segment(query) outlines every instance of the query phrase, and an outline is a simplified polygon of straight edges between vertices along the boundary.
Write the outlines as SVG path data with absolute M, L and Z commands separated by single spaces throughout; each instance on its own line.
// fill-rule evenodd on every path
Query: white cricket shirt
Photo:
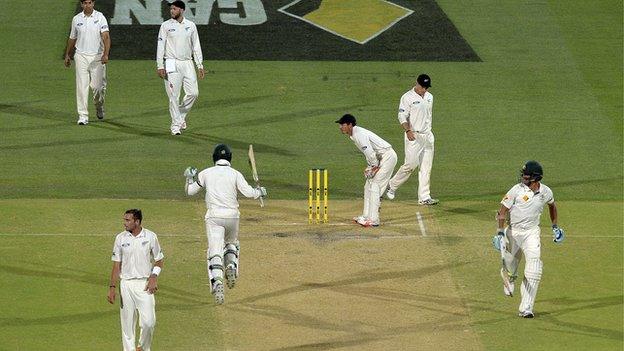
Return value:
M 237 199 L 238 191 L 248 198 L 257 198 L 261 195 L 259 190 L 251 187 L 240 172 L 232 168 L 227 160 L 219 159 L 214 166 L 203 170 L 197 175 L 197 182 L 188 186 L 187 191 L 187 195 L 194 195 L 203 187 L 206 193 L 205 198 L 207 209 L 205 218 L 239 218 L 240 216 L 238 200 Z
M 530 188 L 522 183 L 519 183 L 512 187 L 500 203 L 510 210 L 510 222 L 512 229 L 520 229 L 525 230 L 534 228 L 539 226 L 541 214 L 545 204 L 550 204 L 554 203 L 553 191 L 548 186 L 541 184 L 538 192 L 534 193 Z
M 163 260 L 164 256 L 155 233 L 145 228 L 140 232 L 136 237 L 127 231 L 122 232 L 117 235 L 114 244 L 112 256 L 112 261 L 121 262 L 121 268 L 120 279 L 145 279 L 150 277 L 153 265 L 151 259 L 155 261 Z
M 382 156 L 388 150 L 392 149 L 391 145 L 376 134 L 364 128 L 357 126 L 353 126 L 352 134 L 350 138 L 355 144 L 358 149 L 365 155 L 367 162 L 369 166 L 378 166 Z
M 76 39 L 76 52 L 82 54 L 93 55 L 102 54 L 104 49 L 104 44 L 101 37 L 101 33 L 109 31 L 107 20 L 101 12 L 94 10 L 90 16 L 86 16 L 83 11 L 73 17 L 69 39 Z
M 184 17 L 181 23 L 174 19 L 166 20 L 161 25 L 158 37 L 157 50 L 157 55 L 156 60 L 158 69 L 164 69 L 164 59 L 172 59 L 184 61 L 190 60 L 194 58 L 197 68 L 203 68 L 203 57 L 196 25 Z
M 433 95 L 427 91 L 422 98 L 413 88 L 402 96 L 400 100 L 398 115 L 398 119 L 401 124 L 409 120 L 411 130 L 415 133 L 422 133 L 422 134 L 430 132 L 432 128 L 432 117 Z

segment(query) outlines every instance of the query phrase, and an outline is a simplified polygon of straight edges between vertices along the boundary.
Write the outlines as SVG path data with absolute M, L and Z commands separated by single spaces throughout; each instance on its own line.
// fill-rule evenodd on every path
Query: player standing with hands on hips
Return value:
M 264 187 L 252 188 L 240 172 L 231 167 L 232 154 L 230 148 L 223 144 L 219 144 L 214 148 L 213 155 L 214 166 L 203 170 L 197 174 L 197 169 L 193 167 L 188 167 L 183 174 L 186 178 L 185 187 L 186 194 L 190 196 L 197 194 L 201 189 L 205 189 L 205 198 L 207 209 L 205 217 L 206 232 L 208 240 L 207 265 L 211 291 L 217 304 L 224 304 L 224 271 L 229 289 L 234 287 L 239 274 L 239 263 L 240 245 L 238 236 L 240 211 L 237 197 L 238 191 L 248 198 L 255 198 L 266 197 L 267 193 Z
M 205 76 L 203 65 L 203 57 L 196 25 L 184 17 L 185 5 L 183 1 L 178 0 L 169 4 L 171 18 L 161 25 L 158 36 L 157 51 L 157 74 L 164 79 L 166 92 L 169 98 L 169 109 L 171 117 L 171 124 L 170 129 L 172 135 L 180 135 L 182 130 L 187 128 L 186 117 L 198 96 L 197 78 L 192 59 L 194 59 L 201 79 Z M 184 88 L 185 96 L 180 104 L 180 88 Z
M 109 60 L 109 53 L 111 45 L 107 20 L 102 13 L 94 9 L 95 0 L 80 0 L 83 11 L 73 17 L 65 54 L 64 63 L 66 67 L 71 67 L 71 52 L 75 49 L 74 57 L 76 74 L 76 95 L 78 118 L 78 125 L 86 125 L 89 121 L 88 105 L 89 87 L 92 89 L 97 118 L 102 120 L 105 116 L 104 109 L 104 102 L 106 90 L 106 65 Z
M 376 227 L 380 225 L 379 210 L 381 197 L 387 187 L 393 170 L 397 162 L 397 155 L 390 144 L 374 133 L 357 125 L 356 118 L 350 114 L 346 114 L 336 121 L 340 126 L 341 132 L 349 136 L 356 146 L 365 156 L 367 162 L 367 166 L 364 172 L 364 176 L 366 179 L 364 190 L 364 206 L 362 215 L 354 218 L 355 222 L 365 227 Z
M 430 178 L 434 154 L 434 136 L 432 132 L 432 116 L 433 96 L 428 90 L 431 86 L 431 78 L 426 74 L 422 74 L 417 77 L 416 85 L 401 97 L 398 114 L 399 121 L 404 131 L 405 159 L 404 163 L 397 171 L 390 181 L 386 195 L 387 199 L 394 199 L 396 190 L 409 179 L 412 172 L 417 168 L 419 169 L 418 192 L 418 204 L 423 205 L 435 205 L 440 201 L 430 197 Z
M 492 241 L 494 248 L 501 252 L 503 266 L 500 271 L 503 282 L 503 291 L 506 296 L 513 296 L 515 281 L 520 260 L 523 254 L 525 258 L 524 278 L 521 287 L 521 302 L 519 308 L 519 316 L 525 318 L 534 318 L 533 308 L 542 273 L 542 267 L 540 241 L 540 229 L 539 224 L 544 205 L 548 204 L 550 219 L 552 223 L 553 239 L 554 243 L 561 243 L 565 237 L 563 229 L 558 227 L 558 215 L 552 190 L 547 186 L 540 183 L 543 176 L 542 166 L 537 161 L 527 161 L 521 171 L 521 182 L 513 186 L 504 197 L 497 215 L 498 230 Z M 505 223 L 509 214 L 509 226 L 505 228 Z
M 162 268 L 164 256 L 155 233 L 142 227 L 142 212 L 138 208 L 125 211 L 124 218 L 125 231 L 117 235 L 114 244 L 112 257 L 113 265 L 110 280 L 108 298 L 109 303 L 113 304 L 116 297 L 116 289 L 119 281 L 120 295 L 120 310 L 123 351 L 135 351 L 135 337 L 136 312 L 138 312 L 140 331 L 139 345 L 136 350 L 150 351 L 154 329 L 156 323 L 154 294 L 158 289 L 157 280 Z

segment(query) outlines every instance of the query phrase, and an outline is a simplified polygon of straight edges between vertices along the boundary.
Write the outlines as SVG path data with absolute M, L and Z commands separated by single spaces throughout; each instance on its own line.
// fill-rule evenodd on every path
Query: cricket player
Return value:
M 386 197 L 394 200 L 396 190 L 409 179 L 412 172 L 417 168 L 419 169 L 418 200 L 419 205 L 435 205 L 440 201 L 432 198 L 430 194 L 430 177 L 434 153 L 434 136 L 432 132 L 432 116 L 433 96 L 428 90 L 431 86 L 431 78 L 426 74 L 422 74 L 417 77 L 416 85 L 401 97 L 398 113 L 398 119 L 404 131 L 405 159 L 404 163 L 397 171 L 390 181 Z
M 106 65 L 109 60 L 109 53 L 111 45 L 107 20 L 102 13 L 94 9 L 95 0 L 80 0 L 83 11 L 73 17 L 65 54 L 64 63 L 66 67 L 71 67 L 71 52 L 75 49 L 74 57 L 76 74 L 76 95 L 78 118 L 78 125 L 85 125 L 89 123 L 88 100 L 90 86 L 92 90 L 97 118 L 102 120 L 105 116 L 104 103 L 107 82 L 106 77 Z
M 158 37 L 156 62 L 157 60 L 157 73 L 164 81 L 166 92 L 169 98 L 169 109 L 171 117 L 171 124 L 170 129 L 172 135 L 180 135 L 182 130 L 186 129 L 186 118 L 198 95 L 197 77 L 192 59 L 194 59 L 200 78 L 204 78 L 203 58 L 197 29 L 195 24 L 184 17 L 185 5 L 183 1 L 178 0 L 169 4 L 171 18 L 161 25 Z M 185 95 L 180 104 L 180 93 L 182 87 Z
M 518 266 L 523 254 L 525 258 L 524 278 L 521 287 L 521 302 L 519 308 L 519 316 L 525 318 L 534 318 L 533 308 L 542 273 L 542 269 L 540 237 L 540 218 L 544 205 L 548 204 L 550 219 L 552 223 L 553 239 L 554 243 L 561 243 L 565 237 L 564 230 L 557 225 L 558 216 L 552 190 L 547 186 L 540 183 L 543 176 L 542 166 L 537 161 L 527 161 L 521 171 L 521 182 L 513 186 L 504 197 L 497 215 L 498 230 L 492 241 L 495 249 L 501 252 L 502 262 L 501 275 L 503 282 L 503 291 L 506 296 L 513 296 Z M 509 226 L 505 227 L 505 223 L 509 215 Z
M 183 174 L 186 178 L 185 189 L 186 194 L 190 196 L 197 194 L 201 189 L 205 189 L 205 198 L 207 209 L 205 216 L 205 223 L 208 242 L 207 259 L 207 265 L 211 291 L 217 304 L 224 304 L 224 271 L 229 289 L 234 287 L 239 274 L 239 261 L 240 245 L 238 236 L 240 211 L 237 196 L 237 191 L 250 198 L 266 197 L 268 191 L 263 187 L 252 188 L 240 172 L 231 167 L 232 154 L 230 148 L 223 144 L 219 144 L 214 148 L 213 155 L 214 166 L 203 170 L 197 174 L 197 169 L 193 167 L 188 167 Z
M 162 269 L 164 256 L 155 233 L 142 227 L 142 212 L 138 208 L 125 211 L 124 218 L 125 231 L 117 235 L 114 243 L 112 257 L 113 265 L 110 280 L 108 298 L 109 303 L 113 304 L 116 296 L 116 290 L 119 281 L 120 295 L 120 309 L 123 351 L 135 351 L 135 333 L 137 318 L 137 311 L 140 330 L 139 344 L 136 350 L 149 351 L 151 346 L 154 329 L 156 323 L 154 294 L 158 289 L 157 280 Z
M 350 114 L 346 114 L 336 121 L 340 126 L 341 132 L 349 136 L 356 146 L 364 155 L 367 162 L 367 166 L 364 172 L 364 176 L 366 180 L 364 188 L 364 206 L 362 215 L 354 218 L 355 222 L 365 227 L 377 227 L 380 223 L 379 212 L 381 197 L 386 189 L 391 175 L 397 162 L 397 156 L 391 145 L 374 133 L 364 128 L 357 126 L 356 118 Z

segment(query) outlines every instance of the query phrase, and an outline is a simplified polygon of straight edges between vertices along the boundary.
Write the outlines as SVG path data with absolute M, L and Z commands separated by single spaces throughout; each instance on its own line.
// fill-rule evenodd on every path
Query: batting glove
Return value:
M 556 224 L 554 224 L 552 225 L 553 237 L 553 242 L 557 243 L 561 243 L 565 238 L 565 234 L 563 229 L 558 227 Z
M 197 174 L 197 169 L 194 167 L 187 167 L 183 175 L 186 177 L 187 181 L 187 182 L 191 183 L 193 182 L 195 177 Z
M 503 239 L 504 235 L 504 233 L 503 231 L 499 231 L 492 239 L 492 243 L 495 250 L 500 251 L 501 249 L 501 243 Z
M 258 188 L 257 186 L 257 189 L 260 193 L 260 197 L 264 198 L 267 197 L 267 191 L 265 187 L 263 187 L 259 186 Z

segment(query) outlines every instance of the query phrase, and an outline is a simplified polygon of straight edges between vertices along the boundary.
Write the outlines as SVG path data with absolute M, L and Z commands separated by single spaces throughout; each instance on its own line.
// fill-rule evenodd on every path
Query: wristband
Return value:
M 405 133 L 411 132 L 411 129 L 407 129 L 409 130 L 405 130 Z
M 154 266 L 152 270 L 152 274 L 156 276 L 158 276 L 161 272 L 161 267 L 155 266 Z
M 502 228 L 498 228 L 497 231 L 498 235 L 504 235 L 504 229 Z

